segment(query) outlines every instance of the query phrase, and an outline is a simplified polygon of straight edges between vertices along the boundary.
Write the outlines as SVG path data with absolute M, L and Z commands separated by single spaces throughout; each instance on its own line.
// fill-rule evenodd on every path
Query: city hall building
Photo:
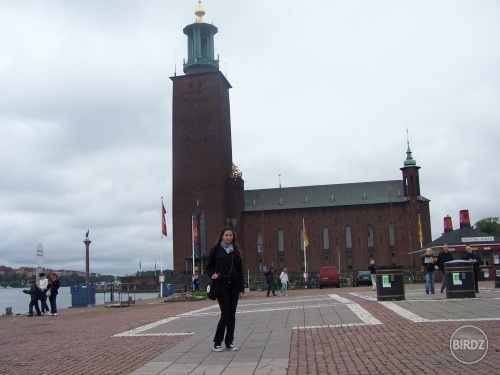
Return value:
M 245 190 L 242 173 L 232 161 L 231 124 L 229 92 L 231 85 L 219 69 L 219 61 L 214 54 L 214 37 L 218 30 L 216 26 L 203 22 L 204 11 L 201 5 L 196 9 L 196 22 L 182 29 L 187 38 L 187 57 L 182 68 L 185 74 L 172 76 L 173 88 L 172 133 L 173 172 L 173 241 L 174 273 L 192 274 L 193 255 L 196 270 L 203 272 L 207 256 L 222 228 L 227 225 L 234 227 L 244 254 L 244 268 L 251 273 L 258 273 L 272 266 L 278 268 L 287 267 L 290 273 L 303 273 L 307 262 L 307 270 L 310 275 L 317 273 L 322 266 L 332 265 L 339 267 L 341 271 L 366 269 L 372 259 L 379 265 L 400 265 L 411 267 L 420 265 L 420 253 L 408 254 L 421 248 L 420 237 L 426 243 L 431 241 L 429 202 L 420 192 L 419 170 L 408 143 L 402 151 L 400 178 L 391 180 L 312 186 Z M 303 222 L 309 244 L 304 253 Z M 193 227 L 198 235 L 193 237 Z

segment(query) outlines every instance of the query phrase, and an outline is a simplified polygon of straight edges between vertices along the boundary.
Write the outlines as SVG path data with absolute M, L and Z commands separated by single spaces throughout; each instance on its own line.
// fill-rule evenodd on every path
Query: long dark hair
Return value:
M 237 241 L 236 237 L 236 233 L 233 227 L 229 226 L 227 226 L 223 228 L 222 229 L 218 238 L 218 239 L 214 245 L 220 245 L 221 241 L 223 241 L 223 236 L 225 232 L 230 231 L 232 232 L 233 236 L 233 238 L 232 243 L 235 254 L 241 259 L 243 258 L 243 253 Z

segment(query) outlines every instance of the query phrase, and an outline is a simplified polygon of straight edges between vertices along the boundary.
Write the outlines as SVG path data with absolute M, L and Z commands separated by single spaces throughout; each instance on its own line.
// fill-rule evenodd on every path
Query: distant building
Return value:
M 36 268 L 34 267 L 20 267 L 16 272 L 16 273 L 21 274 L 26 274 L 27 278 L 36 277 L 37 273 L 36 272 Z
M 450 216 L 444 217 L 444 232 L 442 236 L 427 244 L 423 248 L 420 253 L 421 256 L 425 250 L 429 248 L 435 253 L 441 252 L 444 244 L 448 244 L 450 252 L 457 252 L 455 259 L 459 259 L 464 254 L 466 245 L 470 245 L 472 249 L 478 252 L 483 262 L 488 262 L 488 264 L 500 264 L 500 238 L 483 232 L 478 229 L 471 226 L 469 214 L 469 210 L 460 210 L 460 228 L 455 230 L 453 228 L 452 220 Z
M 182 30 L 188 39 L 188 57 L 184 64 L 184 75 L 171 77 L 173 84 L 172 123 L 173 239 L 174 267 L 175 273 L 192 274 L 192 255 L 194 246 L 195 266 L 203 271 L 208 253 L 223 226 L 230 225 L 236 229 L 239 241 L 244 251 L 244 267 L 252 273 L 261 272 L 272 265 L 276 268 L 287 267 L 290 273 L 303 273 L 306 255 L 308 273 L 318 273 L 322 266 L 330 265 L 339 266 L 341 271 L 366 268 L 372 259 L 379 265 L 397 264 L 409 267 L 419 266 L 419 255 L 409 253 L 418 249 L 424 244 L 431 241 L 429 200 L 421 195 L 419 169 L 407 144 L 406 158 L 402 163 L 400 179 L 368 182 L 251 190 L 245 190 L 241 172 L 232 162 L 231 124 L 229 96 L 230 83 L 219 70 L 219 60 L 214 54 L 214 36 L 218 31 L 217 27 L 202 20 L 205 12 L 200 5 L 196 10 L 197 21 Z M 303 220 L 305 224 L 309 244 L 304 254 Z M 198 241 L 193 244 L 192 225 L 197 229 Z
M 2 265 L 0 267 L 0 276 L 12 276 L 15 272 L 15 270 L 10 267 L 9 267 Z

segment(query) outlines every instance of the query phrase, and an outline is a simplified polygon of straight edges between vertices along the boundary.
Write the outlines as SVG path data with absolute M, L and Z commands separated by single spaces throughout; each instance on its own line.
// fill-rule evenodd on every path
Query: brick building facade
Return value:
M 323 265 L 336 265 L 342 270 L 365 269 L 372 258 L 379 265 L 396 264 L 411 267 L 419 264 L 419 255 L 409 253 L 421 247 L 418 231 L 419 222 L 424 243 L 431 241 L 429 200 L 420 195 L 419 169 L 408 144 L 400 180 L 256 190 L 245 190 L 242 174 L 232 162 L 231 127 L 229 92 L 231 86 L 219 69 L 219 61 L 214 56 L 214 35 L 219 31 L 216 27 L 203 21 L 204 10 L 199 6 L 196 10 L 197 21 L 183 29 L 188 38 L 188 57 L 184 64 L 184 75 L 171 77 L 173 84 L 172 139 L 173 159 L 172 174 L 173 182 L 173 245 L 175 273 L 192 273 L 193 252 L 196 266 L 202 272 L 209 251 L 223 226 L 232 225 L 236 230 L 245 255 L 244 267 L 251 273 L 260 272 L 272 265 L 276 268 L 287 267 L 291 273 L 302 273 L 304 268 L 303 221 L 306 227 L 309 244 L 306 251 L 308 273 L 316 273 Z M 199 235 L 199 242 L 193 241 L 192 230 L 194 224 Z

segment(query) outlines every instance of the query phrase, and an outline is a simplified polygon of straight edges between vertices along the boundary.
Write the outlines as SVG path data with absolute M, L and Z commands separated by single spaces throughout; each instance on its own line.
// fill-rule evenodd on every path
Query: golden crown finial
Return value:
M 201 0 L 198 1 L 199 5 L 196 9 L 195 12 L 196 17 L 197 15 L 196 23 L 204 23 L 203 16 L 205 15 L 205 11 L 203 7 L 201 5 Z

